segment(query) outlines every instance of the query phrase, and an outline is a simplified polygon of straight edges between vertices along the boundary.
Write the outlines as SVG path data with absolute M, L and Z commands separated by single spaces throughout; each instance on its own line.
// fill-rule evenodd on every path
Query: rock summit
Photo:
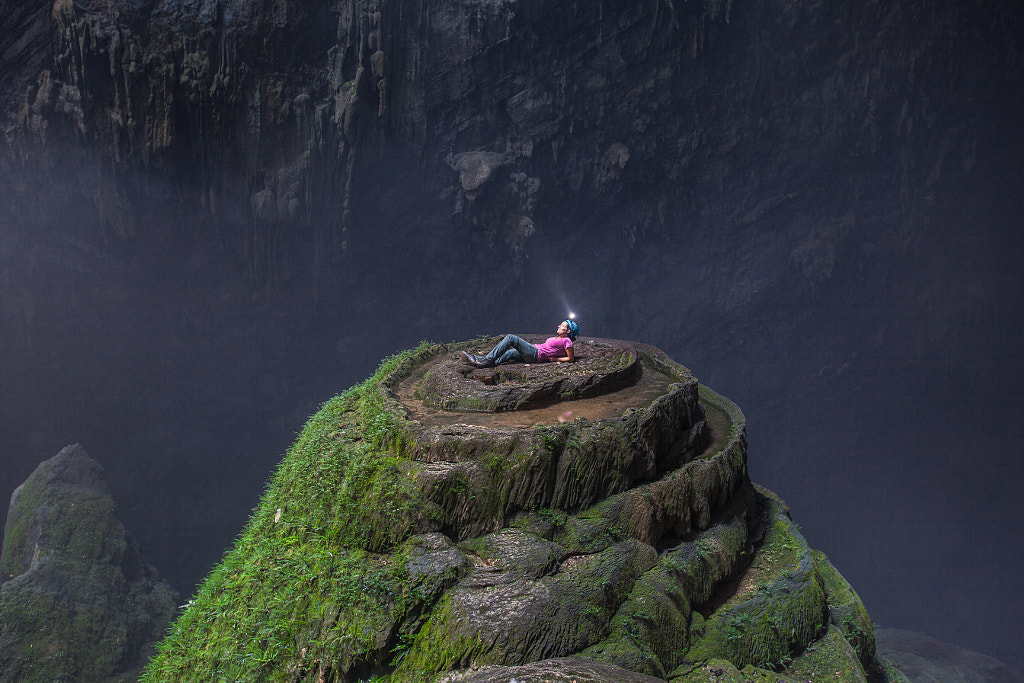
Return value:
M 749 482 L 744 415 L 735 404 L 700 385 L 690 372 L 651 346 L 611 340 L 582 341 L 575 363 L 505 366 L 484 373 L 460 360 L 460 350 L 481 351 L 492 339 L 449 344 L 426 344 L 386 360 L 372 378 L 327 402 L 310 420 L 285 458 L 241 538 L 202 586 L 146 671 L 146 680 L 193 680 L 219 676 L 252 680 L 526 681 L 801 680 L 884 681 L 901 676 L 875 656 L 872 623 L 859 597 L 823 555 L 809 548 L 779 497 Z

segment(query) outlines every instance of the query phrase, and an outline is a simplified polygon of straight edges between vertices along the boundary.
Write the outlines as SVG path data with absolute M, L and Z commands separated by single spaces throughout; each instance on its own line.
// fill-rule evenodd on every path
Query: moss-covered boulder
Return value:
M 474 396 L 494 386 L 460 365 L 459 352 L 485 343 L 426 344 L 387 360 L 372 378 L 326 403 L 309 422 L 282 463 L 245 531 L 175 623 L 145 675 L 149 681 L 213 679 L 353 681 L 371 678 L 396 681 L 583 680 L 695 680 L 720 670 L 749 681 L 834 667 L 858 680 L 885 679 L 875 661 L 869 621 L 857 596 L 823 556 L 810 550 L 779 499 L 749 483 L 745 421 L 738 407 L 699 384 L 689 371 L 650 346 L 600 340 L 588 367 L 548 363 L 522 382 L 559 382 L 558 373 L 608 377 L 632 363 L 631 381 L 608 384 L 600 391 L 548 393 L 543 401 L 507 401 L 502 409 L 481 412 Z
M 137 547 L 115 515 L 115 507 L 102 478 L 102 468 L 78 445 L 68 447 L 40 465 L 12 496 L 0 559 L 6 580 L 0 588 L 0 681 L 93 681 L 134 680 L 170 621 L 177 603 L 174 591 L 141 558 Z

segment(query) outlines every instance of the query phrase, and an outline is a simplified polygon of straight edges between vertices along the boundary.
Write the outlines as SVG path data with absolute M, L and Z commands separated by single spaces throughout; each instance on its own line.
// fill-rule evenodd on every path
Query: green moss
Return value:
M 404 658 L 392 677 L 391 681 L 433 681 L 439 672 L 465 667 L 477 657 L 490 653 L 493 659 L 498 654 L 492 651 L 492 644 L 487 643 L 477 634 L 463 633 L 452 625 L 461 623 L 461 613 L 453 604 L 450 596 L 445 596 L 433 610 L 431 618 L 416 636 L 411 650 Z
M 683 665 L 673 672 L 669 679 L 673 683 L 804 683 L 803 679 L 793 679 L 775 672 L 748 665 L 739 669 L 727 660 L 716 659 L 697 665 Z
M 830 625 L 825 635 L 810 645 L 787 666 L 785 673 L 795 680 L 833 681 L 837 683 L 861 683 L 867 680 L 867 675 L 860 662 L 857 654 L 846 640 L 840 630 L 834 626 Z
M 15 660 L 20 660 L 20 666 L 14 670 L 4 667 L 9 680 L 31 681 L 76 680 L 107 680 L 116 668 L 125 652 L 128 634 L 124 619 L 118 619 L 115 606 L 104 600 L 77 602 L 78 592 L 72 597 L 50 589 L 45 580 L 33 578 L 31 583 L 22 583 L 0 593 L 0 610 L 5 618 L 4 631 L 8 634 L 20 634 Z M 122 576 L 112 567 L 97 567 L 90 580 L 99 585 L 108 585 Z
M 584 657 L 614 664 L 627 669 L 662 678 L 681 661 L 689 645 L 690 607 L 683 584 L 673 577 L 665 563 L 661 563 L 641 577 L 634 585 L 627 598 L 611 620 L 609 638 L 583 652 Z
M 710 594 L 738 571 L 747 545 L 747 518 L 756 506 L 746 470 L 745 420 L 736 405 L 700 386 L 683 367 L 658 361 L 682 383 L 672 400 L 608 421 L 510 431 L 460 428 L 445 436 L 410 424 L 391 394 L 398 381 L 439 349 L 426 344 L 385 361 L 370 380 L 329 401 L 311 418 L 281 464 L 242 535 L 198 591 L 147 669 L 144 680 L 351 680 L 355 677 L 386 676 L 395 681 L 432 680 L 441 672 L 477 664 L 511 665 L 586 651 L 587 656 L 660 676 L 688 659 L 693 673 L 703 661 L 726 658 L 736 667 L 750 665 L 780 668 L 823 632 L 828 619 L 823 574 L 779 501 L 769 500 L 765 541 L 731 597 Z M 698 394 L 722 439 L 704 458 L 677 465 L 691 455 L 678 431 L 699 416 Z M 516 581 L 468 580 L 445 592 L 468 568 L 464 552 L 475 553 L 481 563 L 518 577 Z M 652 546 L 666 536 L 691 534 L 704 530 L 659 558 Z M 638 453 L 656 453 L 659 460 L 651 471 L 637 475 Z M 851 604 L 839 583 L 828 589 L 832 608 Z M 452 554 L 441 569 L 423 574 L 431 553 Z M 441 530 L 464 543 L 440 550 Z M 518 530 L 473 538 L 506 525 L 510 517 Z M 632 489 L 636 475 L 650 481 Z M 690 608 L 702 603 L 705 615 Z
M 747 531 L 743 515 L 738 514 L 728 522 L 717 524 L 693 541 L 683 542 L 661 556 L 657 565 L 640 578 L 610 623 L 610 633 L 602 642 L 584 651 L 583 656 L 662 678 L 685 659 L 690 643 L 690 631 L 704 632 L 701 614 L 691 611 L 691 604 L 707 600 L 717 585 L 735 572 L 747 538 Z
M 7 524 L 4 547 L 3 570 L 10 576 L 17 576 L 28 570 L 35 549 L 27 547 L 29 535 L 33 526 L 44 529 L 47 537 L 46 546 L 57 554 L 46 559 L 72 571 L 87 574 L 95 563 L 119 563 L 126 549 L 123 526 L 116 519 L 114 501 L 103 492 L 77 495 L 73 504 L 64 504 L 61 493 L 56 493 L 54 499 L 46 500 L 46 487 L 53 474 L 49 463 L 45 463 L 27 479 Z
M 872 659 L 864 656 L 865 630 L 871 627 L 860 600 L 823 554 L 811 551 L 790 518 L 784 503 L 770 491 L 759 488 L 764 511 L 765 537 L 750 565 L 737 580 L 734 590 L 722 603 L 709 609 L 703 625 L 695 618 L 691 629 L 697 636 L 686 658 L 692 663 L 725 658 L 741 669 L 747 680 L 755 680 L 761 667 L 770 668 L 793 680 L 864 681 L 866 677 L 863 661 Z M 696 674 L 680 680 L 705 680 Z M 839 624 L 846 624 L 853 636 L 848 636 Z M 873 655 L 873 640 L 869 649 Z
M 490 583 L 475 576 L 444 597 L 394 676 L 395 680 L 430 678 L 448 669 L 490 664 L 511 666 L 554 657 L 568 656 L 596 642 L 602 637 L 606 624 L 626 598 L 637 579 L 656 563 L 654 550 L 635 541 L 626 541 L 595 555 L 574 557 L 557 572 L 532 581 Z M 515 610 L 506 609 L 509 604 L 515 604 Z
M 774 500 L 766 499 L 767 512 L 765 538 L 751 565 L 741 576 L 732 596 L 706 616 L 704 633 L 696 639 L 687 656 L 693 662 L 723 657 L 738 666 L 746 665 L 782 667 L 791 659 L 792 653 L 804 648 L 822 633 L 827 622 L 827 609 L 822 581 L 815 568 L 810 551 L 781 506 Z
M 872 623 L 865 606 L 855 591 L 830 562 L 825 554 L 818 551 L 811 551 L 816 567 L 823 579 L 830 612 L 830 622 L 836 626 L 857 653 L 861 663 L 865 666 L 870 666 L 875 654 L 875 643 Z
M 46 525 L 50 546 L 65 549 L 59 559 L 63 566 L 78 572 L 88 572 L 97 564 L 119 564 L 126 548 L 123 526 L 116 519 L 114 502 L 108 495 L 79 496 L 73 505 L 55 507 L 51 512 Z
M 391 356 L 383 361 L 374 376 L 362 385 L 365 389 L 358 406 L 363 437 L 375 448 L 388 451 L 398 456 L 407 456 L 417 449 L 409 424 L 401 416 L 404 412 L 388 393 L 399 380 L 408 374 L 412 367 L 438 352 L 439 346 L 424 341 L 415 349 Z
M 723 397 L 704 385 L 700 385 L 698 389 L 701 403 L 725 414 L 725 419 L 730 428 L 724 439 L 725 444 L 745 433 L 746 420 L 740 408 L 733 402 Z
M 621 530 L 609 519 L 610 505 L 608 501 L 604 501 L 578 515 L 566 518 L 563 523 L 556 525 L 552 533 L 552 539 L 572 553 L 581 554 L 600 552 L 624 537 Z
M 424 598 L 407 575 L 399 546 L 413 531 L 421 502 L 406 460 L 400 456 L 409 447 L 404 425 L 390 414 L 379 388 L 382 379 L 424 351 L 422 347 L 386 360 L 372 379 L 329 401 L 310 419 L 278 469 L 248 525 L 232 549 L 208 577 L 177 621 L 145 672 L 144 680 L 285 680 L 298 671 L 343 672 L 355 666 L 378 667 L 385 666 L 402 623 L 418 611 Z M 390 557 L 375 553 L 390 550 Z
M 562 547 L 555 543 L 522 530 L 509 528 L 458 544 L 461 550 L 472 553 L 491 566 L 503 572 L 520 576 L 527 579 L 535 579 L 551 573 L 558 565 L 559 561 L 566 553 Z

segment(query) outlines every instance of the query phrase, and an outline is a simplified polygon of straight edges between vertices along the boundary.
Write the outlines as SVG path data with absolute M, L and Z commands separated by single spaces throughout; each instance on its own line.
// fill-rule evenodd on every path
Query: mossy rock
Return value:
M 867 680 L 868 676 L 855 649 L 851 645 L 843 632 L 833 624 L 829 624 L 826 634 L 807 647 L 786 666 L 785 674 L 798 681 L 809 680 L 826 680 L 838 683 L 861 683 Z
M 722 596 L 725 600 L 720 604 L 713 598 L 710 604 L 701 608 L 705 618 L 703 633 L 696 637 L 686 658 L 693 662 L 716 658 L 726 659 L 739 666 L 781 666 L 823 634 L 828 623 L 828 612 L 823 581 L 817 570 L 810 549 L 779 501 L 762 496 L 764 538 L 750 565 L 737 579 L 735 586 Z
M 461 547 L 464 551 L 472 553 L 481 567 L 492 568 L 496 571 L 506 572 L 512 575 L 529 579 L 536 579 L 553 572 L 562 558 L 568 554 L 563 547 L 546 539 L 518 528 L 508 528 L 462 543 Z
M 658 564 L 640 578 L 610 622 L 608 637 L 581 653 L 587 657 L 651 675 L 664 678 L 684 659 L 691 643 L 691 622 L 695 615 L 691 605 L 706 601 L 717 586 L 733 576 L 739 570 L 749 536 L 748 522 L 753 508 L 742 495 L 715 525 L 688 541 L 683 541 L 661 553 Z
M 872 621 L 862 601 L 855 591 L 830 562 L 825 554 L 819 551 L 812 551 L 816 566 L 823 579 L 829 607 L 829 620 L 843 635 L 853 648 L 863 666 L 871 667 L 875 652 L 875 641 Z
M 68 447 L 38 467 L 12 497 L 3 550 L 3 567 L 14 577 L 0 586 L 0 680 L 35 681 L 78 680 L 133 680 L 174 613 L 178 595 L 140 557 L 137 545 L 127 536 L 102 477 L 102 467 L 78 445 Z
M 762 669 L 749 665 L 738 669 L 731 661 L 720 659 L 713 659 L 697 665 L 689 665 L 683 666 L 673 673 L 668 680 L 672 683 L 804 683 L 803 679 L 797 680 L 773 671 Z
M 473 670 L 463 670 L 452 672 L 437 679 L 438 683 L 508 683 L 512 681 L 525 683 L 660 683 L 661 679 L 637 673 L 617 666 L 600 663 L 577 657 L 547 659 L 520 666 L 486 666 Z
M 640 353 L 651 365 L 675 379 L 664 394 L 643 405 L 625 406 L 623 414 L 612 418 L 532 428 L 492 428 L 461 423 L 455 412 L 449 425 L 429 428 L 412 419 L 396 388 L 451 352 L 452 345 L 434 345 L 416 353 L 382 378 L 374 390 L 384 417 L 373 418 L 393 433 L 385 445 L 416 462 L 409 471 L 426 497 L 435 524 L 429 528 L 462 540 L 504 527 L 519 513 L 540 507 L 576 512 L 610 496 L 654 480 L 705 453 L 709 440 L 697 383 L 688 370 L 668 360 L 660 351 L 645 346 L 638 352 L 629 347 L 632 363 Z M 736 439 L 727 465 L 722 458 L 695 465 L 687 476 L 703 482 L 717 501 L 710 502 L 700 497 L 693 515 L 706 525 L 711 506 L 720 505 L 745 477 L 745 440 Z M 571 364 L 546 364 L 546 371 L 572 374 Z
M 761 636 L 745 632 L 746 649 L 732 652 L 715 639 L 732 613 L 770 622 L 773 610 L 782 611 L 800 634 L 778 646 L 788 652 L 809 646 L 828 624 L 825 586 L 813 557 L 779 504 L 754 491 L 747 476 L 745 420 L 736 405 L 700 386 L 689 372 L 651 347 L 633 345 L 645 368 L 671 378 L 661 393 L 606 418 L 522 427 L 471 425 L 461 412 L 442 425 L 421 423 L 407 404 L 409 388 L 437 358 L 453 354 L 459 345 L 426 344 L 387 360 L 371 379 L 326 403 L 308 423 L 276 472 L 262 501 L 236 545 L 202 585 L 146 672 L 149 681 L 210 679 L 349 681 L 374 677 L 390 681 L 482 680 L 511 675 L 527 680 L 647 680 L 680 674 L 687 661 L 725 657 L 739 667 L 776 658 L 759 656 Z M 762 558 L 773 548 L 798 549 L 769 579 L 772 589 L 760 596 L 716 605 L 716 595 L 748 570 L 754 530 L 770 521 L 779 528 L 760 547 Z M 836 588 L 836 609 L 851 602 Z M 710 429 L 704 407 L 716 416 Z M 623 670 L 634 678 L 613 678 Z
M 78 445 L 70 446 L 54 457 L 41 464 L 13 494 L 4 535 L 3 550 L 0 559 L 5 574 L 16 577 L 41 562 L 55 563 L 71 571 L 87 571 L 97 563 L 107 564 L 120 561 L 127 547 L 123 528 L 114 515 L 114 502 L 107 492 L 102 477 L 102 467 Z M 41 548 L 45 554 L 38 556 Z
M 655 550 L 634 540 L 625 540 L 597 554 L 567 557 L 554 573 L 537 580 L 523 580 L 514 572 L 492 572 L 480 567 L 449 591 L 416 639 L 395 674 L 397 679 L 430 679 L 444 671 L 483 664 L 518 665 L 577 652 L 600 639 L 607 623 L 640 576 L 658 560 Z

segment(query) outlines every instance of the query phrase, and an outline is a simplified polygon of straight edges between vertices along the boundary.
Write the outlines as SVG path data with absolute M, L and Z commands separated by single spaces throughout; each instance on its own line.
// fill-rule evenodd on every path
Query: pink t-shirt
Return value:
M 562 357 L 567 355 L 567 349 L 573 347 L 573 341 L 567 337 L 552 337 L 547 339 L 544 343 L 537 345 L 538 353 L 538 361 L 544 362 L 554 358 Z

